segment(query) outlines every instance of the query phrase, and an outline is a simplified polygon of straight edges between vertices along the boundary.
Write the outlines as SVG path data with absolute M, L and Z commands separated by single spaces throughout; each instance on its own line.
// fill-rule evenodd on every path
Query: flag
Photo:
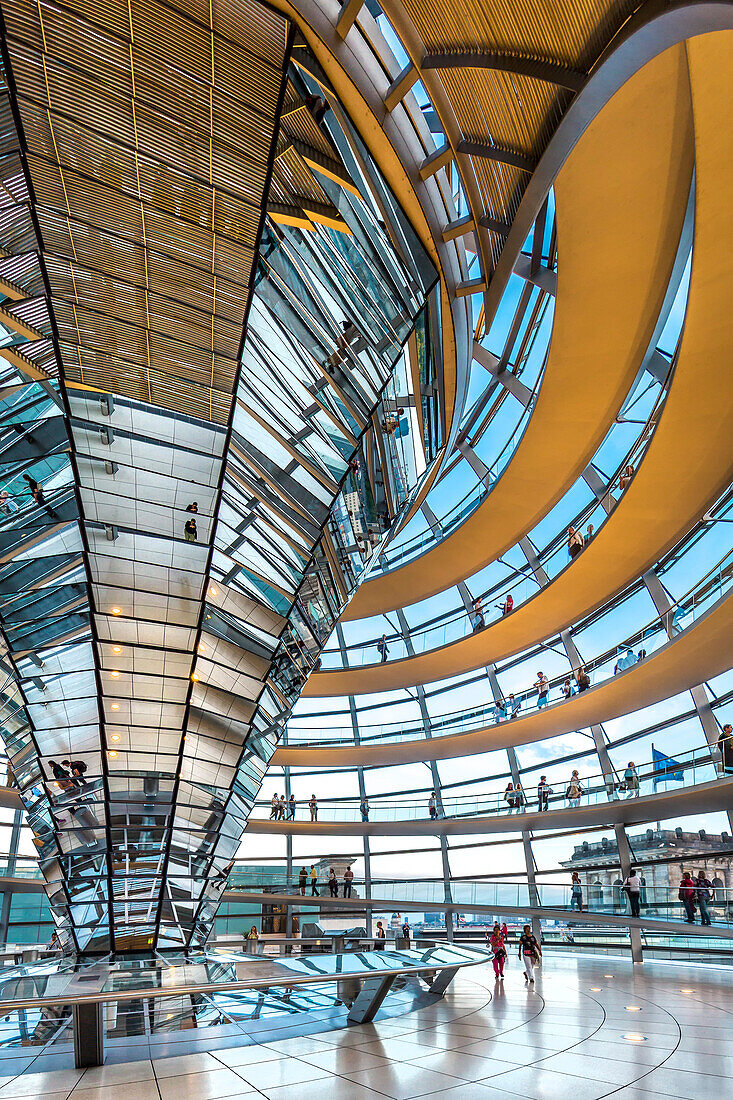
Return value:
M 683 767 L 680 762 L 662 753 L 652 745 L 652 758 L 654 769 L 654 775 L 653 780 L 655 788 L 659 781 L 663 781 L 672 780 L 680 782 L 684 782 L 684 772 Z

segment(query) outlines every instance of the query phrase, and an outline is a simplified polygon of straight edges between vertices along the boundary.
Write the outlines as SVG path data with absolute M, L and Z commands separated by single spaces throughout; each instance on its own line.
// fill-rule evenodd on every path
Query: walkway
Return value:
M 530 743 L 563 734 L 616 718 L 661 701 L 727 670 L 733 645 L 733 598 L 727 598 L 678 636 L 641 662 L 583 693 L 511 721 L 483 726 L 469 732 L 409 738 L 351 745 L 279 746 L 273 758 L 273 765 L 307 767 L 393 764 L 429 760 L 446 759 Z
M 558 283 L 551 349 L 539 398 L 525 433 L 507 470 L 477 510 L 451 535 L 411 563 L 364 583 L 343 617 L 355 620 L 404 606 L 406 591 L 414 603 L 466 578 L 500 556 L 546 515 L 586 467 L 623 403 L 647 349 L 671 274 L 686 208 L 691 168 L 690 102 L 683 46 L 663 54 L 628 82 L 584 134 L 557 179 L 555 188 L 558 234 Z
M 722 105 L 730 102 L 731 93 L 722 74 L 728 72 L 731 50 L 729 34 L 695 38 L 687 45 L 695 127 L 696 191 L 695 231 L 689 297 L 683 338 L 670 390 L 647 454 L 611 516 L 584 550 L 556 579 L 511 614 L 455 644 L 403 660 L 311 676 L 303 694 L 313 696 L 361 694 L 432 682 L 502 660 L 572 625 L 644 573 L 682 538 L 733 479 L 733 438 L 727 428 L 733 419 L 733 377 L 710 367 L 725 360 L 733 340 L 733 321 L 725 263 L 720 247 L 721 232 L 733 232 L 727 181 L 733 164 L 733 137 L 720 140 L 719 127 Z
M 648 961 L 641 969 L 624 960 L 555 955 L 548 951 L 534 987 L 526 988 L 514 951 L 510 953 L 504 983 L 495 982 L 489 965 L 458 976 L 442 1001 L 403 1016 L 360 1026 L 249 1046 L 206 1050 L 195 1034 L 186 1040 L 193 1053 L 152 1061 L 145 1059 L 83 1071 L 64 1069 L 5 1080 L 0 1086 L 0 1100 L 39 1095 L 58 1100 L 208 1100 L 241 1097 L 287 1100 L 296 1095 L 316 1100 L 408 1100 L 429 1095 L 431 1100 L 499 1100 L 516 1097 L 535 1100 L 648 1100 L 660 1096 L 697 1100 L 701 1097 L 733 1095 L 733 998 L 729 971 Z
M 591 826 L 618 824 L 632 825 L 690 814 L 728 810 L 733 804 L 733 777 L 632 799 L 605 801 L 594 804 L 539 812 L 532 810 L 516 814 L 502 813 L 461 817 L 415 820 L 350 821 L 346 820 L 317 822 L 260 820 L 249 817 L 246 833 L 330 836 L 365 835 L 369 836 L 452 835 L 515 833 L 521 829 L 545 831 L 568 828 L 580 832 Z

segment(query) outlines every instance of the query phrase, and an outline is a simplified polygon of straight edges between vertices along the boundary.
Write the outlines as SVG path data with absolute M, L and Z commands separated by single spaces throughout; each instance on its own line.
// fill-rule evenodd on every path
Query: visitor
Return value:
M 311 865 L 310 870 L 311 896 L 320 896 L 317 886 L 317 871 L 315 865 Z
M 508 811 L 511 815 L 515 805 L 515 796 L 513 782 L 510 781 L 504 791 L 504 799 L 508 806 Z
M 589 524 L 585 537 L 584 542 L 586 546 L 587 546 L 594 536 L 594 524 Z
M 575 909 L 579 912 L 583 912 L 583 898 L 582 885 L 578 871 L 573 871 L 571 878 L 571 899 L 570 906 L 571 910 Z
M 306 891 L 307 877 L 307 872 L 305 867 L 301 867 L 299 874 L 299 891 L 301 896 L 305 896 Z
M 508 944 L 509 940 L 509 933 L 508 928 L 506 922 L 503 922 L 501 926 L 501 931 L 505 944 Z
M 366 796 L 362 798 L 360 805 L 360 810 L 363 823 L 369 821 L 369 804 L 368 799 Z
M 622 884 L 622 888 L 626 893 L 628 897 L 631 911 L 631 917 L 640 918 L 640 908 L 642 883 L 641 879 L 634 868 L 630 868 L 629 873 Z
M 436 819 L 438 815 L 436 795 L 434 790 L 430 795 L 428 804 L 429 814 L 431 819 Z
M 375 950 L 380 951 L 385 950 L 386 933 L 382 921 L 377 921 L 375 937 L 377 941 L 375 945 Z
M 584 792 L 580 781 L 578 771 L 574 769 L 571 775 L 570 780 L 566 789 L 566 797 L 570 807 L 577 808 L 580 804 L 580 800 Z
M 329 870 L 328 884 L 331 897 L 338 897 L 338 883 L 335 870 L 332 866 Z
M 521 782 L 517 781 L 514 791 L 514 802 L 515 812 L 518 813 L 523 812 L 527 803 L 527 799 L 524 791 Z
M 531 931 L 530 925 L 524 924 L 522 933 L 519 938 L 519 949 L 518 956 L 520 960 L 524 962 L 525 970 L 525 982 L 534 984 L 534 967 L 538 962 L 542 955 L 541 948 L 536 938 Z
M 62 944 L 58 932 L 55 928 L 51 936 L 50 940 L 48 944 L 48 950 L 62 950 Z
M 4 489 L 0 494 L 0 512 L 4 515 L 8 515 L 14 512 L 18 511 L 18 507 L 13 500 L 9 493 Z
M 568 541 L 567 543 L 569 555 L 572 561 L 583 548 L 584 544 L 583 535 L 572 526 L 571 525 L 568 529 Z
M 533 686 L 538 692 L 538 699 L 537 704 L 539 710 L 547 705 L 550 686 L 548 679 L 542 671 L 537 672 L 537 679 Z
M 59 764 L 53 760 L 48 760 L 48 766 L 59 788 L 66 793 L 76 789 L 76 784 L 67 770 Z
M 252 925 L 247 937 L 248 941 L 258 941 L 259 937 L 258 931 L 255 925 Z
M 575 690 L 573 686 L 572 682 L 569 678 L 564 681 L 561 689 L 564 698 L 567 699 L 575 695 Z
M 698 873 L 696 881 L 696 898 L 700 911 L 702 926 L 711 926 L 711 920 L 708 905 L 712 898 L 713 883 L 706 876 L 705 871 L 701 869 Z
M 590 678 L 583 666 L 580 666 L 575 674 L 575 678 L 579 693 L 582 693 L 590 688 L 591 684 Z
M 497 723 L 501 722 L 507 718 L 507 702 L 503 699 L 499 699 L 495 701 L 494 712 L 494 718 Z
M 411 928 L 407 919 L 405 919 L 401 930 L 403 939 L 407 940 L 407 949 L 410 945 L 411 933 Z
M 354 876 L 354 874 L 350 866 L 347 867 L 344 873 L 343 884 L 343 898 L 352 897 L 352 887 Z
M 234 867 L 234 858 L 230 862 L 215 875 L 212 881 L 217 882 L 222 882 L 226 883 Z
M 285 796 L 283 793 L 280 797 L 278 805 L 278 816 L 277 820 L 285 821 L 286 817 L 286 810 L 287 806 Z
M 184 537 L 187 542 L 197 542 L 197 526 L 194 518 L 190 518 L 184 525 Z
M 318 814 L 318 805 L 315 794 L 312 795 L 309 801 L 310 818 L 311 822 L 317 822 Z
M 723 727 L 717 743 L 721 756 L 721 772 L 724 776 L 733 774 L 733 727 L 730 723 L 726 723 Z
M 383 634 L 377 643 L 376 647 L 381 656 L 381 663 L 385 663 L 387 660 L 389 651 L 386 636 L 386 634 Z
M 501 612 L 503 617 L 510 614 L 513 610 L 513 597 L 509 592 L 505 597 L 504 601 L 500 605 L 495 605 Z
M 80 760 L 65 760 L 61 762 L 64 767 L 68 769 L 77 787 L 83 789 L 86 784 L 84 775 L 88 769 L 86 761 Z
M 271 807 L 270 820 L 276 820 L 278 815 L 279 805 L 279 797 L 277 794 L 273 794 L 271 801 Z
M 485 625 L 485 620 L 483 612 L 483 597 L 478 597 L 473 601 L 472 610 L 473 608 L 472 625 L 474 631 L 483 629 Z
M 198 504 L 195 500 L 187 506 L 186 511 L 190 513 L 197 514 L 198 512 Z
M 692 877 L 691 873 L 688 871 L 683 873 L 678 892 L 678 898 L 682 902 L 686 915 L 685 923 L 691 924 L 695 924 L 696 904 L 695 906 L 696 892 L 696 885 Z
M 538 800 L 538 812 L 547 812 L 549 804 L 549 798 L 553 791 L 547 782 L 545 775 L 541 775 L 537 788 Z
M 624 491 L 629 485 L 634 474 L 634 466 L 631 464 L 627 464 L 622 471 L 620 477 L 620 482 L 619 482 L 621 491 Z
M 628 765 L 624 772 L 623 783 L 622 785 L 627 793 L 627 797 L 631 798 L 638 797 L 640 792 L 640 783 L 637 771 L 633 761 L 629 761 Z
M 495 922 L 489 938 L 489 945 L 492 952 L 492 960 L 496 980 L 503 980 L 504 974 L 504 968 L 507 955 L 504 939 L 498 922 Z
M 515 698 L 514 694 L 510 693 L 508 700 L 508 708 L 510 712 L 510 719 L 514 719 L 519 715 L 521 708 L 521 701 Z
M 288 804 L 288 820 L 295 820 L 297 803 L 294 794 L 291 793 Z

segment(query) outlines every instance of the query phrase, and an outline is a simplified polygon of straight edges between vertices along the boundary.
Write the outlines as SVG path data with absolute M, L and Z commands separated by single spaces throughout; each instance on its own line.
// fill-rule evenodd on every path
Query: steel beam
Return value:
M 356 1024 L 368 1023 L 372 1021 L 390 990 L 395 980 L 395 975 L 368 978 L 364 981 L 363 985 L 350 1010 L 347 1018 L 349 1023 Z
M 577 92 L 581 90 L 587 78 L 585 73 L 569 68 L 562 64 L 529 57 L 522 57 L 509 53 L 497 51 L 459 50 L 450 52 L 430 53 L 422 59 L 422 69 L 481 69 L 499 71 L 532 78 Z

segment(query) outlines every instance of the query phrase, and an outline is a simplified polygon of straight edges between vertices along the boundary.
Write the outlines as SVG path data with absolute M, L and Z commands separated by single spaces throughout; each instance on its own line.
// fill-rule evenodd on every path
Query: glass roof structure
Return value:
M 728 781 L 721 732 L 733 713 L 731 567 L 733 386 L 723 364 L 733 335 L 721 241 L 731 226 L 723 178 L 733 154 L 718 131 L 733 66 L 729 5 L 593 3 L 467 5 L 236 0 L 206 9 L 183 0 L 103 7 L 3 1 L 0 235 L 0 653 L 2 735 L 65 949 L 85 953 L 200 948 L 211 936 L 232 860 L 283 870 L 339 857 L 365 882 L 421 876 L 451 900 L 452 883 L 483 871 L 535 891 L 581 863 L 584 886 L 609 886 L 637 860 L 661 888 L 673 872 L 675 833 L 700 835 L 700 861 L 719 874 L 705 837 L 733 855 L 723 785 L 701 815 L 694 791 Z M 269 817 L 272 795 L 296 800 L 289 820 Z

